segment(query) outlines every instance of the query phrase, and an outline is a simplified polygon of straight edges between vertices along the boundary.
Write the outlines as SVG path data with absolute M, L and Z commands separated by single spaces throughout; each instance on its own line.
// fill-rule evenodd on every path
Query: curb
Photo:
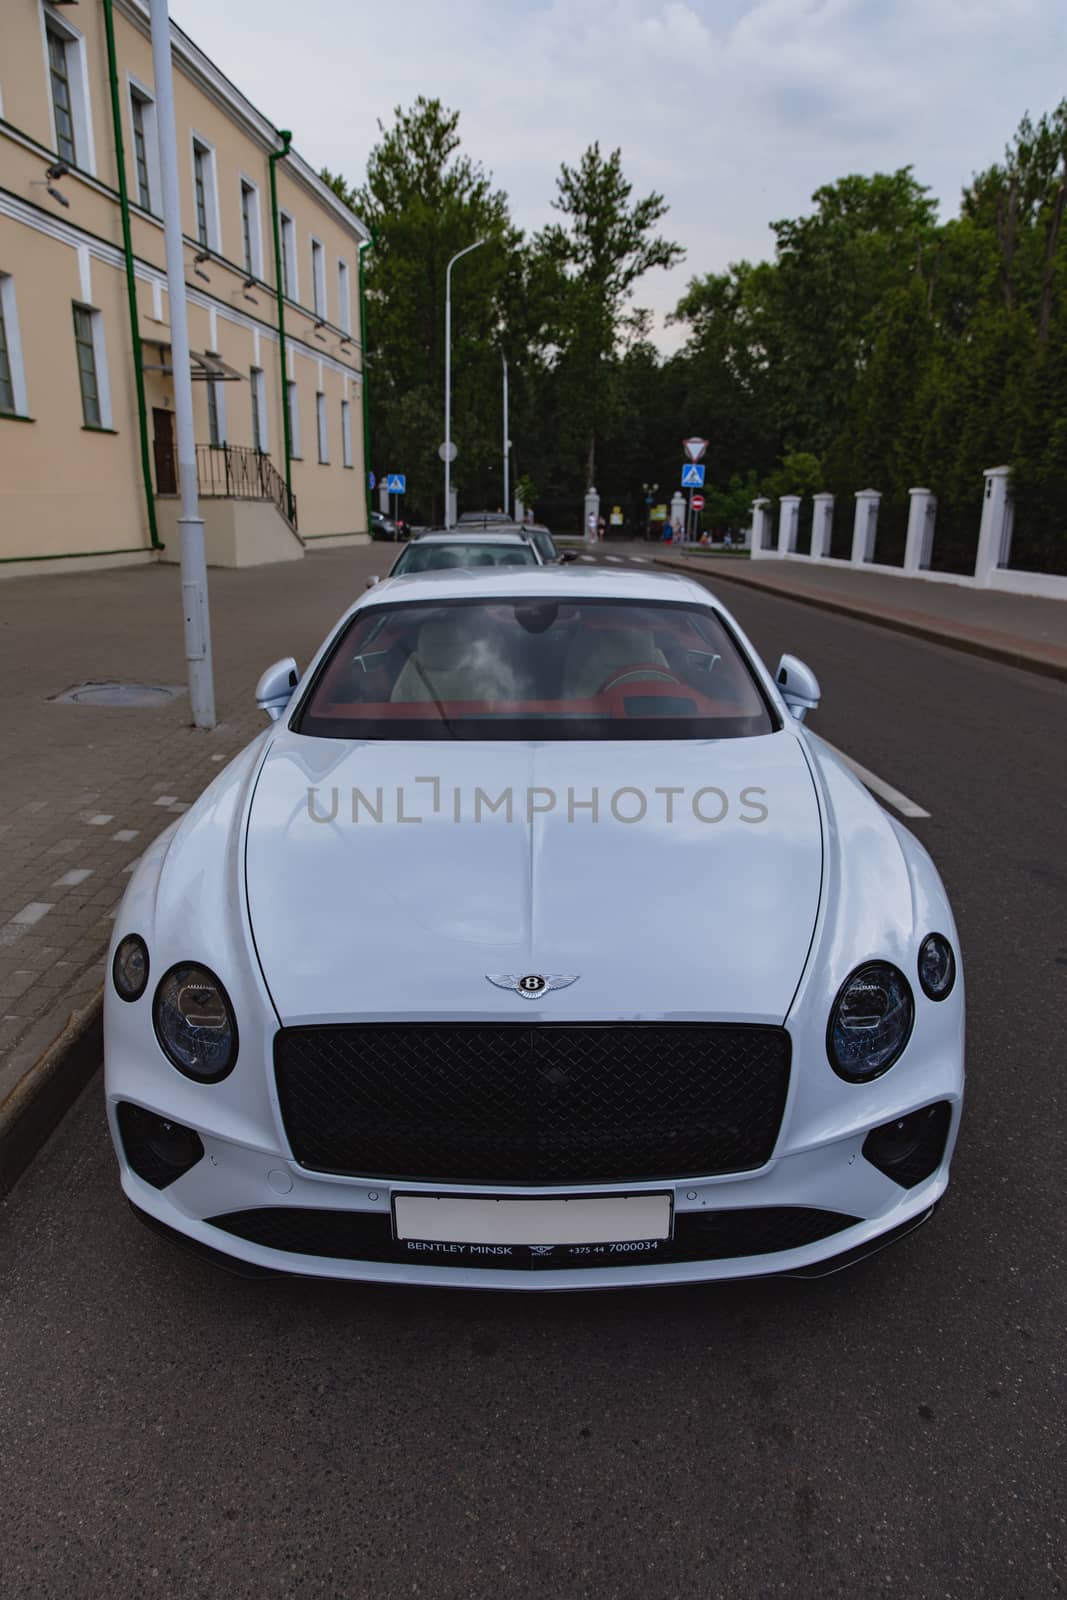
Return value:
M 60 1120 L 91 1079 L 100 1064 L 103 1050 L 102 1019 L 103 986 L 86 1004 L 72 1012 L 61 1034 L 46 1047 L 0 1107 L 0 1198 L 7 1195 Z
M 1054 661 L 964 635 L 948 633 L 894 614 L 887 614 L 815 594 L 792 591 L 727 572 L 711 571 L 701 573 L 686 565 L 661 558 L 653 558 L 656 565 L 699 579 L 731 582 L 764 595 L 805 605 L 915 637 L 965 653 L 975 655 L 1034 674 L 1067 682 L 1067 663 Z

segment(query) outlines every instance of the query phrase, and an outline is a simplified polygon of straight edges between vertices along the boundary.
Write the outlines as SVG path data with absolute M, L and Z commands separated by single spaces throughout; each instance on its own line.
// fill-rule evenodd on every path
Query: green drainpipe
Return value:
M 290 521 L 293 520 L 292 463 L 291 427 L 288 401 L 285 323 L 284 310 L 285 287 L 282 276 L 282 259 L 280 225 L 277 196 L 276 163 L 289 153 L 292 137 L 291 130 L 278 130 L 278 136 L 282 142 L 282 148 L 269 155 L 271 200 L 279 342 L 279 352 L 285 467 L 285 478 Z
M 375 246 L 377 242 L 372 230 L 371 239 L 360 245 L 358 250 L 360 323 L 361 377 L 363 429 L 363 453 L 364 485 L 367 531 L 370 532 L 370 454 L 367 361 L 367 333 L 364 265 L 364 251 Z
M 112 112 L 117 166 L 126 278 L 137 401 L 142 472 L 151 545 L 153 549 L 165 548 L 158 534 L 152 481 L 141 344 L 124 150 L 113 15 L 113 0 L 103 0 Z

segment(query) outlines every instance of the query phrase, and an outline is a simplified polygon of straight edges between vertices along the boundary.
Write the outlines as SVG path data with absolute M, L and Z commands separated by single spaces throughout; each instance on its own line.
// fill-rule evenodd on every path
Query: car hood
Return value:
M 796 735 L 785 730 L 768 736 L 710 742 L 484 743 L 360 743 L 278 734 L 265 760 L 250 811 L 245 861 L 252 934 L 267 984 L 283 1023 L 418 1016 L 586 1020 L 677 1016 L 781 1023 L 787 1013 L 811 944 L 822 879 L 822 829 L 812 776 Z M 488 980 L 532 974 L 578 976 L 574 984 L 531 1001 Z

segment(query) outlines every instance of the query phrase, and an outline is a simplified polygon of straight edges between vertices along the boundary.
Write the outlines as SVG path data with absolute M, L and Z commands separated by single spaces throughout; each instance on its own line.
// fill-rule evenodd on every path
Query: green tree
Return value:
M 502 459 L 500 447 L 500 351 L 507 338 L 507 309 L 521 299 L 515 287 L 522 277 L 521 236 L 511 224 L 506 196 L 492 185 L 490 174 L 461 150 L 458 112 L 446 110 L 439 100 L 419 97 L 410 109 L 396 108 L 391 126 L 379 125 L 381 137 L 370 153 L 365 180 L 357 188 L 333 173 L 323 177 L 372 229 L 376 247 L 366 257 L 367 328 L 366 333 L 372 447 L 377 471 L 405 470 L 409 478 L 408 514 L 434 522 L 444 517 L 442 471 L 436 450 L 443 437 L 445 271 L 450 257 L 478 239 L 486 240 L 453 273 L 453 437 L 460 451 L 452 476 L 471 501 L 496 504 L 502 494 Z
M 631 184 L 625 177 L 619 148 L 604 156 L 596 142 L 585 151 L 576 167 L 561 165 L 553 207 L 565 220 L 542 229 L 533 243 L 543 277 L 554 287 L 556 315 L 549 333 L 556 352 L 549 365 L 558 400 L 556 419 L 561 445 L 575 467 L 584 454 L 584 487 L 595 482 L 597 441 L 610 422 L 619 402 L 616 362 L 627 335 L 640 340 L 646 326 L 645 315 L 630 304 L 634 286 L 652 268 L 673 266 L 684 254 L 680 246 L 655 233 L 656 227 L 669 208 L 657 192 L 633 201 Z

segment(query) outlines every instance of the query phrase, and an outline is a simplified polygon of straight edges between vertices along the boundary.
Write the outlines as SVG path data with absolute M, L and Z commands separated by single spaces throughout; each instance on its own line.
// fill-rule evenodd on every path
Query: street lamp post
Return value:
M 509 424 L 508 385 L 508 365 L 506 357 L 502 352 L 503 383 L 503 511 L 509 515 L 509 461 L 510 447 Z
M 444 523 L 446 528 L 451 527 L 451 379 L 451 276 L 453 267 L 459 259 L 485 243 L 483 238 L 456 253 L 448 263 L 446 272 L 445 327 L 445 420 L 444 461 L 444 492 L 445 496 Z
M 150 24 L 156 98 L 173 377 L 181 500 L 180 549 L 185 646 L 191 707 L 196 727 L 212 729 L 216 723 L 203 519 L 199 512 L 191 379 L 173 89 L 170 30 L 167 0 L 151 0 Z

